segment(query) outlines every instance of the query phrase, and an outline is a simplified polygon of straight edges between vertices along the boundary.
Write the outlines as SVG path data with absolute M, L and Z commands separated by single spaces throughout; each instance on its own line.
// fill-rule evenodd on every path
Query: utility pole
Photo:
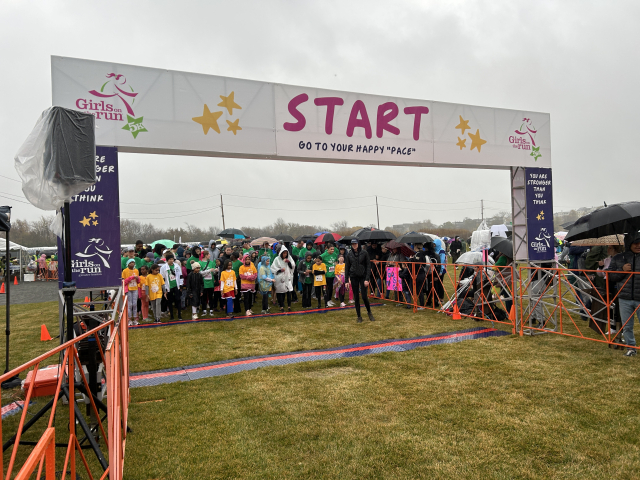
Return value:
M 377 221 L 378 229 L 380 229 L 379 217 L 378 202 L 377 195 L 375 196 L 376 200 L 376 207 Z
M 483 222 L 484 218 L 484 214 L 483 199 L 481 199 L 481 219 Z
M 222 216 L 223 230 L 226 229 L 225 223 L 224 212 L 223 202 L 223 198 L 222 194 L 220 195 L 221 201 L 221 210 Z

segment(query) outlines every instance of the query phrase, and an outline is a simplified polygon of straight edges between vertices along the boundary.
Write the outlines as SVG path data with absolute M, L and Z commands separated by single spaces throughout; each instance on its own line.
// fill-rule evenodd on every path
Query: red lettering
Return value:
M 87 107 L 86 100 L 84 99 L 77 99 L 76 102 L 76 107 L 79 109 L 86 109 Z
M 372 135 L 372 130 L 365 105 L 361 100 L 357 100 L 354 104 L 351 111 L 347 127 L 347 136 L 352 137 L 355 128 L 360 127 L 365 129 L 365 135 L 367 139 L 371 139 Z M 357 118 L 359 114 L 361 118 Z
M 297 110 L 297 107 L 304 102 L 308 101 L 309 98 L 306 92 L 295 97 L 289 102 L 288 106 L 288 110 L 291 115 L 296 119 L 297 123 L 293 123 L 285 122 L 282 127 L 287 131 L 291 131 L 293 132 L 300 131 L 304 128 L 306 124 L 306 120 L 303 114 Z
M 376 134 L 378 138 L 382 138 L 384 129 L 385 130 L 397 136 L 401 131 L 396 127 L 389 123 L 398 116 L 399 110 L 398 106 L 393 102 L 388 102 L 379 106 L 377 112 L 377 121 Z
M 415 115 L 414 119 L 413 136 L 414 140 L 419 140 L 420 129 L 421 119 L 422 114 L 429 114 L 429 108 L 422 106 L 415 106 L 413 107 L 407 107 L 403 110 L 405 114 L 410 115 Z
M 315 106 L 326 106 L 327 108 L 325 123 L 325 133 L 329 135 L 332 134 L 334 114 L 335 112 L 335 106 L 340 106 L 344 104 L 344 100 L 339 97 L 319 97 L 314 100 Z

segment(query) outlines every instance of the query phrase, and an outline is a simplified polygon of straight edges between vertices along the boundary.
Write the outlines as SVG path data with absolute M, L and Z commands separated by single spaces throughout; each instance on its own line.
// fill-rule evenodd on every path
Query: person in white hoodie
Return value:
M 282 246 L 279 254 L 274 260 L 271 266 L 271 271 L 274 275 L 274 281 L 277 300 L 280 307 L 280 311 L 284 313 L 284 306 L 285 296 L 287 300 L 288 311 L 291 311 L 291 306 L 295 265 L 295 263 L 291 257 L 286 247 Z
M 178 311 L 178 319 L 182 321 L 181 314 L 181 289 L 183 282 L 181 267 L 174 263 L 175 259 L 172 253 L 166 253 L 165 257 L 166 263 L 161 266 L 160 274 L 162 275 L 165 283 L 162 288 L 165 290 L 165 297 L 167 300 L 170 313 L 170 320 L 174 319 L 173 307 L 174 303 Z

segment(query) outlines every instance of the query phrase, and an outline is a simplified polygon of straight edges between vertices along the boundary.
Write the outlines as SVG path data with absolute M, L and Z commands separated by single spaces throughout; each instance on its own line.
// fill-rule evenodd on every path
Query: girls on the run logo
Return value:
M 140 133 L 149 131 L 142 125 L 143 117 L 136 118 L 133 108 L 138 93 L 128 84 L 126 78 L 123 74 L 110 73 L 106 75 L 107 81 L 103 83 L 99 90 L 90 90 L 88 93 L 96 98 L 78 98 L 76 101 L 76 107 L 84 112 L 93 114 L 98 120 L 125 121 L 123 109 L 126 111 L 126 124 L 122 128 L 131 132 L 134 138 Z

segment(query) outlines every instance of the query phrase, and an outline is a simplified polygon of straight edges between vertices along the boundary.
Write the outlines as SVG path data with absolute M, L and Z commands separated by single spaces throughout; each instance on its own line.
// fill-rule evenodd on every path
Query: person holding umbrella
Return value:
M 367 292 L 370 276 L 370 261 L 367 252 L 361 249 L 358 239 L 353 238 L 351 242 L 351 249 L 347 254 L 345 270 L 345 281 L 347 288 L 353 292 L 358 324 L 363 321 L 361 316 L 359 295 L 362 293 L 362 298 L 369 317 L 370 321 L 376 321 L 371 312 Z
M 627 251 L 616 255 L 612 259 L 607 269 L 610 282 L 614 282 L 620 286 L 619 299 L 619 306 L 621 321 L 623 325 L 623 338 L 628 347 L 636 347 L 634 332 L 634 317 L 640 318 L 638 311 L 640 304 L 640 277 L 634 274 L 630 275 L 615 272 L 640 272 L 640 231 L 631 234 L 630 239 L 627 243 L 628 247 Z M 637 352 L 635 348 L 628 348 L 624 355 L 629 357 L 635 356 Z

